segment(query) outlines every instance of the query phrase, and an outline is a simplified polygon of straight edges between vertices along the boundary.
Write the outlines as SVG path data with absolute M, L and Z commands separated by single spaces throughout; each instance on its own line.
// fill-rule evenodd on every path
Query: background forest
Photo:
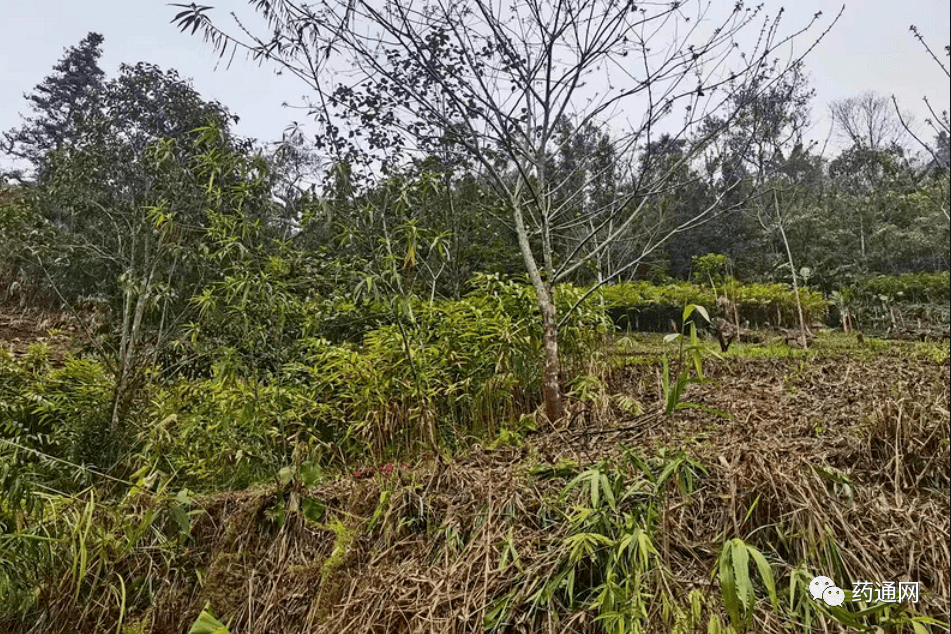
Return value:
M 228 106 L 206 100 L 177 72 L 138 62 L 109 77 L 99 67 L 104 37 L 89 32 L 25 98 L 29 116 L 1 136 L 0 149 L 19 166 L 0 179 L 0 316 L 0 459 L 0 630 L 14 632 L 213 632 L 212 609 L 237 632 L 317 631 L 359 621 L 349 570 L 365 570 L 394 544 L 440 544 L 428 561 L 456 561 L 445 579 L 457 592 L 426 618 L 397 617 L 395 596 L 364 631 L 786 631 L 822 631 L 830 622 L 864 631 L 948 631 L 947 527 L 947 344 L 949 317 L 949 118 L 944 111 L 913 128 L 896 101 L 870 92 L 831 104 L 836 149 L 806 140 L 814 102 L 806 60 L 776 61 L 776 24 L 765 20 L 758 46 L 726 77 L 705 74 L 703 59 L 719 60 L 723 34 L 758 24 L 759 15 L 734 17 L 698 48 L 678 49 L 624 97 L 653 88 L 643 121 L 627 131 L 610 117 L 615 101 L 576 110 L 570 89 L 599 55 L 646 57 L 646 44 L 612 26 L 649 18 L 611 2 L 604 21 L 566 10 L 533 12 L 540 46 L 519 49 L 496 15 L 482 14 L 487 29 L 457 40 L 474 18 L 466 13 L 374 15 L 400 46 L 377 48 L 343 20 L 259 4 L 275 34 L 243 43 L 217 29 L 203 6 L 182 6 L 174 22 L 191 33 L 202 30 L 216 50 L 245 46 L 316 85 L 312 114 L 324 131 L 314 140 L 292 125 L 277 143 L 239 138 Z M 706 485 L 723 492 L 726 441 L 709 455 L 691 448 L 712 435 L 697 426 L 674 432 L 674 422 L 739 421 L 737 384 L 758 381 L 772 357 L 788 360 L 784 381 L 821 394 L 827 374 L 861 376 L 868 393 L 890 398 L 840 424 L 822 398 L 789 409 L 810 439 L 824 439 L 860 422 L 884 440 L 787 482 L 764 464 L 745 466 L 748 487 L 732 494 L 732 511 L 693 528 L 678 509 Z M 888 476 L 868 476 L 892 497 L 906 490 L 919 524 L 916 578 L 929 585 L 930 610 L 900 604 L 839 611 L 804 602 L 812 569 L 854 580 L 884 570 L 868 552 L 851 560 L 839 550 L 851 533 L 816 500 L 828 493 L 860 506 L 860 478 L 844 464 L 876 470 L 894 455 Z M 633 421 L 653 428 L 651 439 L 581 459 L 579 437 L 548 436 Z M 240 585 L 258 573 L 277 589 L 289 566 L 316 591 L 304 607 Z M 324 59 L 350 54 L 375 81 L 326 83 L 308 45 Z M 563 38 L 579 55 L 557 82 L 543 79 Z M 303 560 L 274 564 L 263 540 L 292 542 Z M 922 62 L 948 67 L 948 49 L 934 51 L 922 40 Z M 533 517 L 531 556 L 518 515 Z M 523 477 L 537 484 L 504 492 L 504 481 Z M 696 571 L 704 572 L 682 592 L 669 589 Z M 664 343 L 634 331 L 674 333 Z M 713 598 L 702 577 L 717 579 Z M 295 615 L 285 630 L 278 613 Z

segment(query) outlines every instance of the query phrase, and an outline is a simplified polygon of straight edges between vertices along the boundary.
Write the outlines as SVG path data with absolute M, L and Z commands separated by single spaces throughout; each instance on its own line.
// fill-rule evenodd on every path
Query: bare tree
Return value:
M 729 89 L 755 84 L 764 89 L 800 57 L 782 64 L 776 57 L 781 47 L 816 24 L 820 13 L 804 29 L 787 36 L 780 35 L 780 21 L 737 2 L 714 24 L 712 2 L 638 3 L 614 0 L 527 0 L 511 3 L 494 0 L 324 0 L 311 4 L 280 0 L 250 2 L 267 23 L 269 35 L 259 38 L 239 21 L 240 35 L 226 34 L 207 17 L 211 7 L 188 5 L 172 20 L 183 30 L 200 31 L 222 56 L 243 48 L 304 80 L 316 92 L 313 107 L 326 147 L 343 156 L 377 164 L 405 158 L 407 152 L 431 153 L 448 143 L 480 169 L 506 207 L 526 270 L 536 294 L 543 336 L 543 392 L 546 416 L 553 421 L 563 416 L 557 334 L 573 308 L 559 315 L 555 299 L 556 285 L 597 259 L 634 225 L 653 197 L 668 192 L 672 175 L 701 150 L 689 150 L 676 164 L 653 170 L 629 192 L 581 218 L 571 213 L 604 166 L 579 179 L 551 174 L 549 159 L 578 132 L 562 134 L 564 118 L 571 119 L 571 130 L 609 129 L 619 174 L 663 131 L 673 139 L 688 138 L 711 112 L 722 112 L 722 126 L 707 130 L 689 146 L 700 149 L 731 123 Z M 657 232 L 637 257 L 612 272 L 617 275 L 629 270 L 671 236 L 718 213 L 721 197 L 675 228 Z M 739 39 L 749 39 L 748 50 L 742 51 Z
M 904 130 L 916 140 L 932 157 L 935 164 L 946 169 L 949 167 L 949 138 L 951 138 L 951 122 L 948 111 L 936 112 L 927 96 L 922 98 L 931 116 L 924 121 L 931 129 L 935 138 L 935 142 L 933 146 L 923 140 L 911 130 L 909 123 L 898 107 L 897 100 L 893 94 L 892 99 L 895 111 Z M 951 80 L 951 71 L 948 64 L 939 58 L 925 40 L 916 26 L 911 24 L 910 29 L 934 61 L 946 76 Z M 945 57 L 951 56 L 951 46 L 945 45 Z M 948 212 L 944 211 L 945 215 L 948 216 Z
M 946 171 L 943 191 L 939 189 L 936 195 L 931 195 L 928 189 L 922 189 L 922 193 L 932 202 L 934 208 L 938 210 L 944 217 L 945 222 L 951 219 L 951 206 L 949 208 L 947 172 L 951 155 L 951 119 L 947 110 L 937 113 L 926 95 L 922 98 L 931 116 L 924 121 L 931 129 L 934 134 L 934 143 L 930 144 L 920 138 L 911 128 L 909 123 L 900 111 L 897 100 L 893 94 L 892 101 L 895 111 L 904 130 L 921 146 L 931 155 L 934 166 Z M 916 26 L 911 24 L 910 30 L 919 41 L 947 78 L 951 79 L 951 71 L 948 64 L 940 59 L 926 41 Z M 945 57 L 951 57 L 951 46 L 945 45 Z M 937 215 L 937 223 L 941 224 L 941 218 Z
M 870 90 L 857 96 L 833 102 L 829 106 L 831 116 L 840 136 L 853 145 L 876 151 L 899 145 L 904 140 L 906 132 L 899 117 L 908 115 L 897 115 L 887 97 L 880 96 Z

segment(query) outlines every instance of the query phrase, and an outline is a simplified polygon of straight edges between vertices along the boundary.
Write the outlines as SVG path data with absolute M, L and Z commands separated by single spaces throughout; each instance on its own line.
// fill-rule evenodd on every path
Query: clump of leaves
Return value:
M 664 401 L 664 414 L 670 418 L 676 411 L 691 408 L 698 408 L 725 417 L 730 417 L 726 414 L 698 403 L 687 402 L 682 400 L 685 390 L 689 384 L 716 383 L 711 379 L 704 377 L 702 366 L 703 356 L 707 350 L 699 340 L 695 321 L 689 321 L 689 338 L 678 332 L 665 337 L 665 342 L 677 341 L 679 345 L 679 370 L 675 381 L 671 380 L 670 364 L 667 354 L 663 356 L 662 375 L 662 386 Z M 683 320 L 685 324 L 695 312 L 709 322 L 708 312 L 701 306 L 691 304 L 686 306 L 683 312 Z M 715 356 L 720 357 L 714 352 L 710 352 Z M 691 376 L 691 368 L 695 374 Z
M 749 628 L 755 603 L 755 594 L 749 565 L 753 562 L 766 589 L 773 608 L 779 609 L 775 580 L 769 563 L 760 551 L 737 537 L 726 542 L 722 548 L 718 566 L 718 571 L 724 604 L 734 628 L 742 632 Z

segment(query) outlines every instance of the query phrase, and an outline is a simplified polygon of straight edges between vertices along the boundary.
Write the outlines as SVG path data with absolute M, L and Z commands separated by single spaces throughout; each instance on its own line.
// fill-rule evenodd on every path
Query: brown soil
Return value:
M 53 361 L 60 360 L 66 356 L 76 338 L 81 337 L 81 330 L 75 326 L 75 320 L 60 314 L 49 312 L 40 313 L 32 312 L 28 313 L 17 307 L 9 305 L 0 305 L 0 349 L 5 349 L 17 357 L 26 355 L 31 345 L 37 344 L 49 346 Z

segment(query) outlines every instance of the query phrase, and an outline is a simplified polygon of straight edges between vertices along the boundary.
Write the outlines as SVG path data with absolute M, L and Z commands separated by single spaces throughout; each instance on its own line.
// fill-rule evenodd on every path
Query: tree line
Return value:
M 312 140 L 293 125 L 278 143 L 262 145 L 233 133 L 237 117 L 223 104 L 207 101 L 176 72 L 149 64 L 123 65 L 112 79 L 98 67 L 104 38 L 92 32 L 66 54 L 26 99 L 32 115 L 3 135 L 3 151 L 23 167 L 7 172 L 0 205 L 0 264 L 7 289 L 43 288 L 64 306 L 96 305 L 109 323 L 98 342 L 117 379 L 111 421 L 117 430 L 147 367 L 176 368 L 184 340 L 242 339 L 247 365 L 265 368 L 304 334 L 280 317 L 284 298 L 331 297 L 341 305 L 385 303 L 391 320 L 413 320 L 409 298 L 457 298 L 471 290 L 474 277 L 486 273 L 523 280 L 533 288 L 543 339 L 544 410 L 551 420 L 561 417 L 559 330 L 599 285 L 627 279 L 675 280 L 695 277 L 694 255 L 723 254 L 734 276 L 749 281 L 784 281 L 829 292 L 862 276 L 949 268 L 948 113 L 932 113 L 928 136 L 911 132 L 905 115 L 887 98 L 867 92 L 829 107 L 843 149 L 833 156 L 805 137 L 814 103 L 804 55 L 782 62 L 778 52 L 791 40 L 807 40 L 806 52 L 836 23 L 820 19 L 784 36 L 781 21 L 738 3 L 713 29 L 700 28 L 684 2 L 650 8 L 613 0 L 503 3 L 430 1 L 422 4 L 252 2 L 268 23 L 268 35 L 231 36 L 212 20 L 210 7 L 182 6 L 172 21 L 184 31 L 201 31 L 221 55 L 243 48 L 307 82 L 317 134 Z M 566 304 L 556 297 L 563 282 L 593 290 Z M 733 45 L 737 35 L 759 31 L 748 51 Z M 342 336 L 363 333 L 359 324 L 340 324 Z M 947 74 L 947 63 L 924 47 Z

